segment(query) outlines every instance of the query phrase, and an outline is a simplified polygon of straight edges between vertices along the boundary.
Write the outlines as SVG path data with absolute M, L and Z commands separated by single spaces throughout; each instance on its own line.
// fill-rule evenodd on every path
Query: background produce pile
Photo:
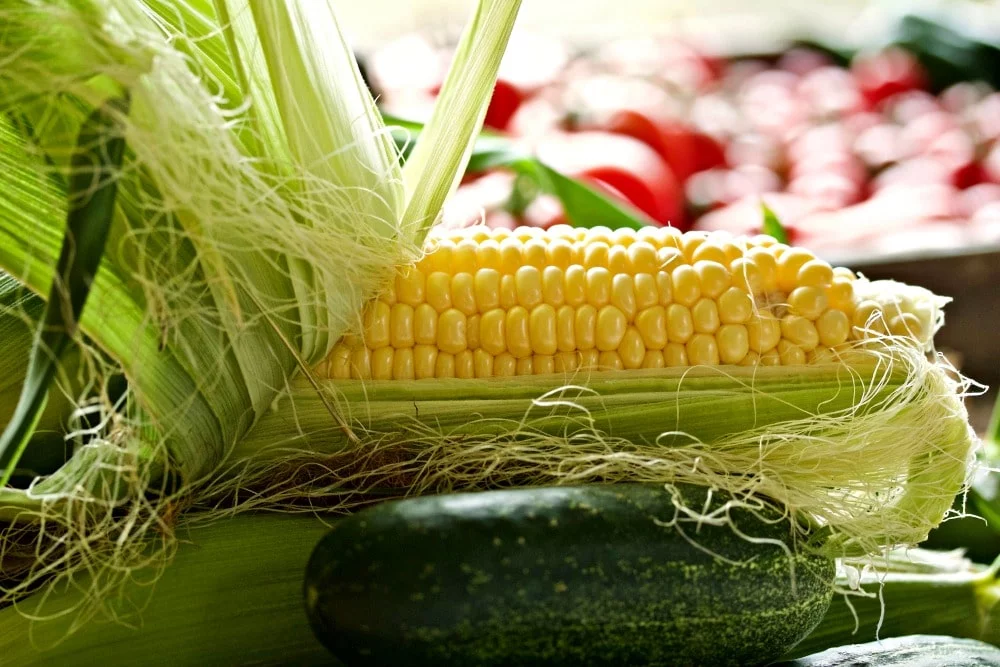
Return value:
M 792 241 L 828 256 L 885 255 L 929 248 L 993 247 L 1000 243 L 1000 97 L 995 88 L 994 50 L 932 22 L 907 16 L 891 45 L 850 52 L 811 43 L 760 56 L 719 57 L 679 39 L 633 37 L 577 51 L 564 41 L 536 35 L 516 35 L 504 61 L 486 121 L 488 127 L 513 138 L 556 170 L 588 181 L 602 191 L 624 201 L 655 222 L 686 228 L 755 232 L 755 206 L 763 198 L 791 231 Z M 450 48 L 411 34 L 371 53 L 368 73 L 386 111 L 407 120 L 425 118 L 449 60 Z M 529 179 L 500 170 L 485 174 L 471 174 L 448 209 L 449 221 L 460 225 L 484 217 L 490 226 L 547 226 L 566 221 L 558 199 L 538 194 Z

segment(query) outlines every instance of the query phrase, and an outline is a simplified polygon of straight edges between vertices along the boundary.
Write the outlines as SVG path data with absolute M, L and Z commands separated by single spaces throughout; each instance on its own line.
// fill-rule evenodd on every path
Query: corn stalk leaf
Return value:
M 651 223 L 638 212 L 633 211 L 586 184 L 559 172 L 535 157 L 517 148 L 509 141 L 499 137 L 480 136 L 475 143 L 466 168 L 467 173 L 477 173 L 499 168 L 508 169 L 531 180 L 539 190 L 558 198 L 570 223 L 577 227 L 607 226 L 613 229 L 622 228 L 639 229 Z M 404 160 L 408 158 L 421 143 L 423 128 L 421 124 L 385 115 L 386 124 L 393 128 L 393 136 Z
M 763 233 L 771 236 L 781 243 L 787 244 L 789 240 L 786 230 L 773 210 L 761 201 L 761 207 L 763 218 Z
M 127 113 L 127 100 L 115 100 L 95 110 L 84 123 L 79 134 L 77 151 L 72 158 L 73 170 L 69 185 L 69 205 L 66 230 L 52 285 L 38 335 L 32 348 L 26 379 L 13 417 L 0 437 L 0 464 L 3 468 L 0 487 L 7 484 L 41 417 L 47 402 L 49 387 L 57 371 L 61 358 L 77 332 L 81 315 L 103 255 L 105 245 L 114 215 L 117 192 L 117 173 L 121 165 L 125 145 L 124 138 L 115 131 L 117 114 Z

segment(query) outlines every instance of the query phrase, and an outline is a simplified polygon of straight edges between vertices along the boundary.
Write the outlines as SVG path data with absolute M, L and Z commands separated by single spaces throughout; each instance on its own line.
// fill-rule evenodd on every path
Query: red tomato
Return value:
M 696 169 L 694 142 L 691 127 L 679 120 L 678 103 L 664 91 L 647 81 L 606 76 L 592 78 L 579 82 L 569 90 L 568 96 L 577 103 L 575 129 L 604 131 L 633 137 L 651 147 L 667 162 L 677 179 L 683 183 Z
M 907 91 L 926 87 L 926 76 L 921 65 L 910 52 L 894 47 L 872 54 L 859 55 L 851 64 L 851 71 L 859 89 L 870 104 L 874 106 L 894 95 Z
M 834 65 L 827 54 L 809 48 L 797 47 L 785 52 L 778 60 L 777 67 L 783 70 L 791 72 L 800 77 L 820 68 Z
M 900 135 L 900 148 L 904 156 L 912 156 L 927 153 L 935 142 L 942 136 L 958 128 L 957 120 L 953 115 L 942 111 L 923 114 L 902 128 Z
M 970 219 L 978 213 L 983 207 L 1000 203 L 1000 184 L 992 183 L 982 183 L 973 186 L 961 192 L 959 196 L 959 209 L 962 216 Z
M 710 135 L 702 132 L 693 132 L 691 136 L 694 149 L 694 170 L 696 173 L 709 169 L 726 166 L 726 157 L 725 150 L 722 144 Z
M 514 86 L 505 80 L 498 79 L 494 87 L 492 95 L 484 121 L 484 127 L 500 130 L 505 130 L 510 120 L 523 101 L 522 93 Z
M 633 138 L 605 132 L 588 131 L 554 136 L 540 143 L 537 152 L 540 159 L 550 166 L 568 175 L 599 180 L 618 190 L 630 202 L 658 223 L 684 227 L 682 194 L 680 185 L 667 164 L 653 149 Z
M 889 123 L 881 123 L 865 130 L 858 135 L 853 145 L 854 152 L 870 169 L 879 169 L 900 159 L 901 153 L 899 137 L 901 130 L 897 125 Z
M 868 106 L 868 102 L 858 89 L 854 78 L 845 70 L 839 67 L 829 66 L 814 70 L 802 79 L 797 88 L 797 93 L 807 106 L 812 116 L 823 119 L 840 118 L 864 111 Z

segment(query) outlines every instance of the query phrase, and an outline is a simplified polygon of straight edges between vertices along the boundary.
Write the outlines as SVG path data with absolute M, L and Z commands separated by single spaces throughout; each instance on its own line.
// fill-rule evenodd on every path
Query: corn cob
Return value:
M 789 366 L 826 361 L 866 338 L 889 334 L 927 346 L 937 324 L 936 306 L 922 299 L 890 294 L 844 268 L 834 268 L 807 250 L 787 247 L 768 236 L 742 237 L 650 227 L 638 231 L 555 227 L 546 232 L 528 227 L 515 230 L 476 228 L 452 231 L 433 239 L 423 259 L 398 271 L 391 285 L 367 307 L 360 335 L 346 335 L 334 348 L 323 371 L 333 379 L 380 379 L 468 378 L 574 372 L 579 369 L 613 370 L 723 364 Z

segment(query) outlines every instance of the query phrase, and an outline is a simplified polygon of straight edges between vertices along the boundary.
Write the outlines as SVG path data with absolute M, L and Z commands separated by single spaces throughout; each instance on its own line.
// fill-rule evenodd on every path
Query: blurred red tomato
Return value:
M 708 134 L 701 132 L 692 132 L 691 139 L 693 144 L 694 164 L 694 170 L 696 173 L 706 170 L 727 165 L 725 150 L 721 142 Z
M 510 120 L 523 101 L 522 93 L 514 86 L 507 81 L 498 78 L 494 88 L 484 121 L 484 127 L 500 130 L 505 130 Z
M 666 162 L 649 146 L 633 138 L 606 132 L 588 131 L 553 136 L 540 143 L 536 152 L 540 159 L 557 170 L 571 176 L 595 179 L 604 182 L 620 192 L 627 200 L 660 224 L 671 224 L 676 227 L 684 227 L 683 206 L 681 187 Z
M 833 65 L 830 57 L 823 53 L 810 48 L 796 47 L 782 54 L 777 63 L 778 68 L 795 74 L 801 77 L 817 69 Z
M 851 71 L 859 89 L 869 103 L 874 106 L 899 93 L 911 90 L 924 88 L 926 84 L 926 76 L 921 65 L 911 53 L 899 48 L 889 48 L 873 54 L 863 54 L 856 57 L 851 64 Z
M 868 102 L 859 90 L 854 79 L 849 72 L 839 67 L 829 66 L 813 70 L 802 79 L 797 88 L 797 93 L 806 105 L 813 117 L 821 119 L 829 119 L 840 118 L 863 111 L 868 107 Z

